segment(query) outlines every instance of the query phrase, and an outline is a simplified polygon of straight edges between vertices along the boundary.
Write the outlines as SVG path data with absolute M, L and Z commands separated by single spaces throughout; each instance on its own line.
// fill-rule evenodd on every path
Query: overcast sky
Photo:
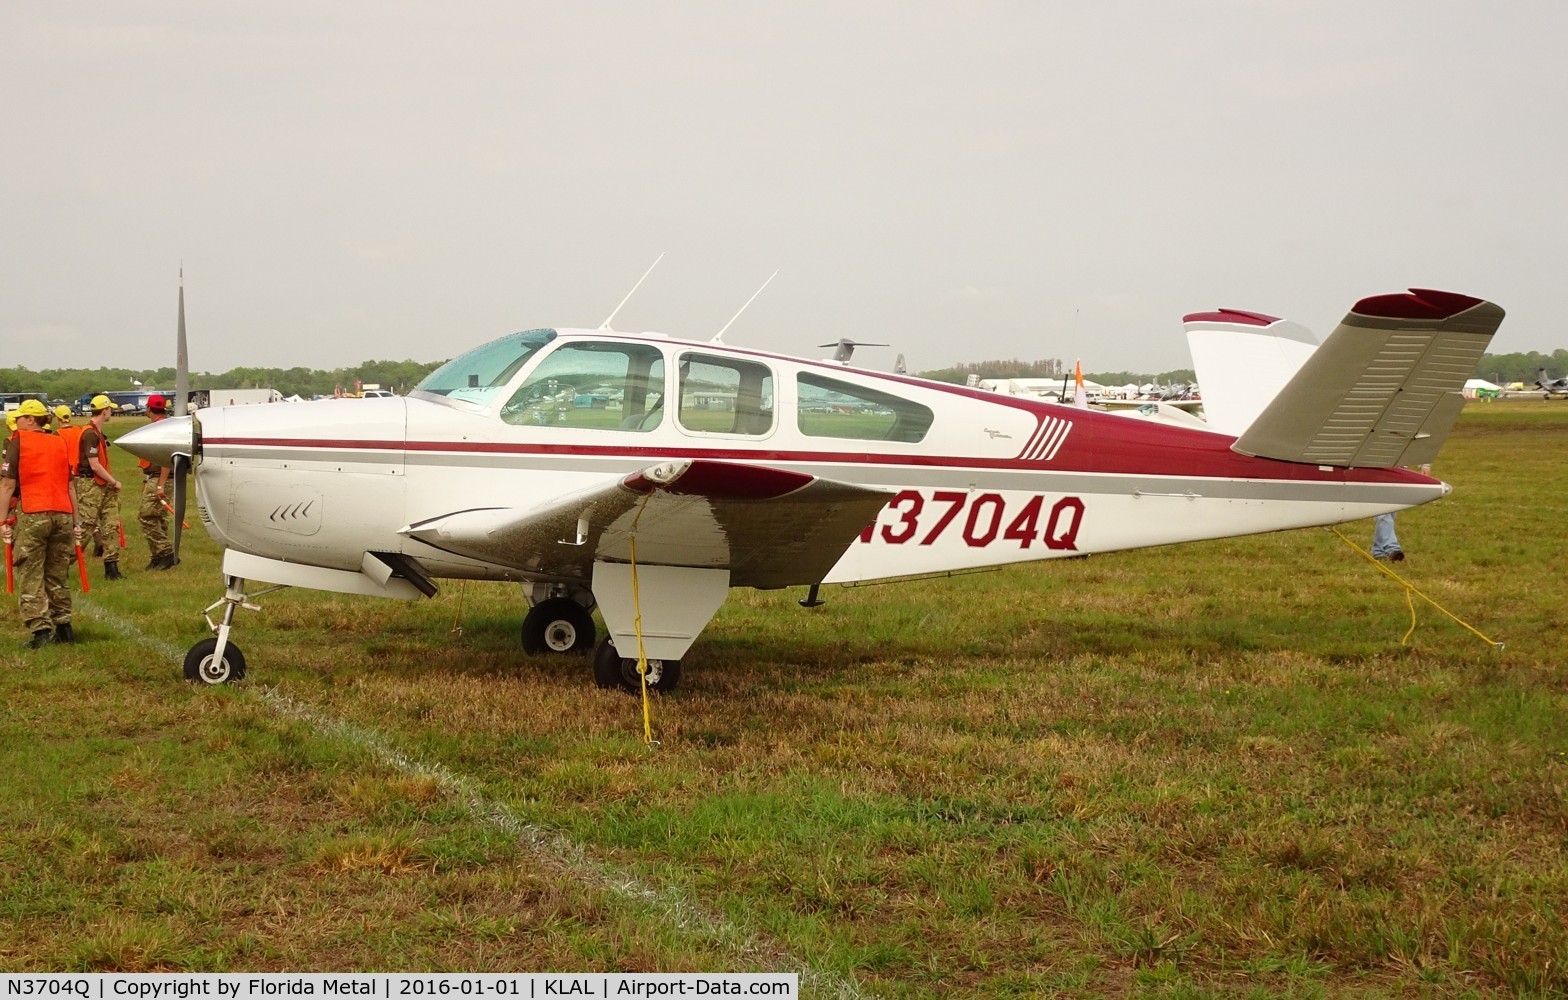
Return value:
M 1568 61 L 1561 52 L 1568 11 L 1562 3 L 1339 0 L 1049 3 L 724 2 L 258 2 L 6 0 L 0 21 L 0 367 L 154 367 L 173 363 L 178 273 L 183 262 L 193 369 L 218 372 L 238 365 L 333 368 L 372 358 L 438 360 L 515 329 L 599 325 L 659 253 L 668 255 L 616 319 L 616 328 L 711 338 L 776 269 L 779 275 L 725 335 L 727 342 L 811 356 L 839 336 L 894 344 L 856 357 L 879 368 L 903 352 L 912 371 L 989 358 L 1082 358 L 1086 371 L 1187 367 L 1182 314 L 1228 306 L 1289 317 L 1325 336 L 1358 297 L 1421 285 L 1488 297 L 1508 310 L 1494 353 L 1568 346 L 1553 300 L 1568 277 Z

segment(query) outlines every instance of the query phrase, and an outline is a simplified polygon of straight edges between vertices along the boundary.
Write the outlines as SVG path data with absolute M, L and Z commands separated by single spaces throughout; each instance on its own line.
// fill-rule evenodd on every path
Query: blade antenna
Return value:
M 719 330 L 709 342 L 713 343 L 720 343 L 723 335 L 745 310 L 761 293 L 779 272 L 775 270 L 772 275 L 768 278 L 737 312 L 725 326 Z
M 638 281 L 600 326 L 599 330 L 610 330 L 610 324 L 621 309 L 637 290 L 643 282 L 662 259 L 665 254 L 662 252 L 644 273 Z

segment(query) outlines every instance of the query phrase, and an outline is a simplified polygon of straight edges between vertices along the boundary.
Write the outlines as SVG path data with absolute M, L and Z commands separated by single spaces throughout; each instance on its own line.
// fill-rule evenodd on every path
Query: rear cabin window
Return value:
M 680 378 L 679 420 L 682 427 L 689 431 L 762 436 L 772 430 L 774 419 L 772 371 L 764 365 L 753 362 L 693 353 L 682 355 L 679 366 Z
M 544 359 L 501 410 L 502 420 L 513 425 L 602 429 L 647 432 L 662 423 L 665 385 L 663 353 L 651 346 L 620 343 L 583 342 L 563 345 Z
M 801 373 L 797 380 L 798 411 L 797 418 L 800 431 L 807 436 L 845 439 L 918 442 L 924 438 L 933 420 L 933 411 L 923 405 L 895 395 L 811 373 Z

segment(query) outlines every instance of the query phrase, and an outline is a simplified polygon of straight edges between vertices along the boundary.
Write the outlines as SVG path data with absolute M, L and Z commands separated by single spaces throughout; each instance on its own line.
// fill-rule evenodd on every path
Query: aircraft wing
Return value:
M 1245 455 L 1339 467 L 1385 468 L 1431 462 L 1464 404 L 1462 390 L 1505 314 L 1493 303 L 1453 293 L 1415 289 L 1408 293 L 1362 299 L 1233 444 L 1232 449 Z
M 662 463 L 553 500 L 534 508 L 483 508 L 453 512 L 403 527 L 401 534 L 455 554 L 548 577 L 589 579 L 594 561 L 631 562 L 633 540 L 638 564 L 730 569 L 732 585 L 768 588 L 819 583 L 894 493 L 763 466 L 703 460 L 684 460 Z

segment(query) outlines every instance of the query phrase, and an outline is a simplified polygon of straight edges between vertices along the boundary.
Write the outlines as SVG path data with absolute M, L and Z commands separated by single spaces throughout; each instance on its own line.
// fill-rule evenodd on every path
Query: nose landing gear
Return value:
M 208 626 L 216 635 L 195 643 L 187 652 L 183 664 L 184 676 L 188 681 L 209 684 L 233 683 L 244 678 L 246 670 L 245 658 L 238 647 L 229 641 L 235 610 L 242 607 L 252 611 L 260 611 L 259 605 L 253 603 L 243 589 L 245 581 L 237 577 L 225 576 L 226 590 L 224 597 L 204 610 Z M 274 585 L 252 596 L 258 597 L 286 588 Z M 215 623 L 211 613 L 222 607 L 221 619 Z

